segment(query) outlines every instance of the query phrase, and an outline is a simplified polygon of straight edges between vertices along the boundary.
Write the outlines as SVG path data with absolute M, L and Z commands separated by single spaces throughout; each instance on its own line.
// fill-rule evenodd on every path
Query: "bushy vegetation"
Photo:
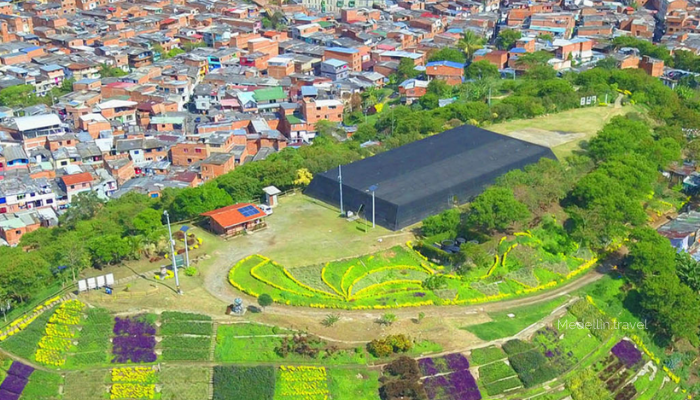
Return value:
M 275 372 L 274 368 L 270 366 L 250 367 L 224 366 L 215 366 L 213 375 L 214 391 L 213 400 L 243 399 L 258 400 L 272 400 L 275 393 Z

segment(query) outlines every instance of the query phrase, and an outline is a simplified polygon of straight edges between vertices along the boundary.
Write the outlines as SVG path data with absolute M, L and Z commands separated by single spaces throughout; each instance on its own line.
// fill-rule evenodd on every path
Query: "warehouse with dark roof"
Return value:
M 514 169 L 519 169 L 544 157 L 557 159 L 549 148 L 512 138 L 469 125 L 464 125 L 347 165 L 342 166 L 343 204 L 346 211 L 360 212 L 363 217 L 372 221 L 372 195 L 369 188 L 375 186 L 376 223 L 392 230 L 402 229 L 450 207 L 455 203 L 466 203 L 479 194 L 499 176 Z M 306 190 L 306 194 L 335 206 L 339 208 L 340 192 L 337 168 L 316 175 Z

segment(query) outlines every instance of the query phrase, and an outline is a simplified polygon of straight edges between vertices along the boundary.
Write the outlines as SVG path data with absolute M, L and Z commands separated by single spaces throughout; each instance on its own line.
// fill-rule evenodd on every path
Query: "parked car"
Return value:
M 268 215 L 274 214 L 273 213 L 273 208 L 267 205 L 259 205 L 258 207 Z

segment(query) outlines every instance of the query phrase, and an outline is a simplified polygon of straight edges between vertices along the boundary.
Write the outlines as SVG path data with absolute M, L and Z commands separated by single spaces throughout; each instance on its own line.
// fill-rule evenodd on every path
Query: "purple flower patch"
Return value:
M 641 362 L 642 358 L 641 352 L 635 347 L 633 343 L 627 340 L 622 340 L 614 346 L 611 351 L 625 366 L 629 368 Z
M 0 386 L 0 390 L 6 391 L 18 394 L 21 394 L 25 387 L 28 382 L 26 379 L 18 377 L 14 375 L 7 375 Z
M 480 400 L 482 397 L 475 380 L 473 376 L 468 369 L 457 371 L 449 375 L 449 381 L 450 387 L 449 392 L 453 399 L 466 400 Z
M 438 376 L 436 377 L 428 378 L 423 381 L 424 387 L 428 396 L 429 400 L 443 399 L 446 394 L 447 388 L 449 387 L 449 383 L 446 376 Z
M 456 371 L 469 369 L 469 363 L 466 357 L 459 353 L 452 353 L 443 357 L 446 359 L 448 367 L 453 371 Z
M 412 295 L 415 297 L 424 297 L 425 295 L 425 293 L 423 292 L 417 292 Z
M 437 374 L 438 370 L 435 365 L 432 359 L 430 358 L 424 358 L 418 360 L 418 364 L 421 372 L 423 376 L 432 376 Z
M 8 371 L 8 374 L 16 376 L 20 378 L 28 379 L 33 372 L 34 368 L 17 361 L 13 361 Z
M 0 389 L 0 400 L 19 400 L 20 396 L 20 394 L 13 393 L 2 389 Z
M 147 363 L 156 362 L 157 356 L 154 351 L 156 343 L 154 335 L 156 331 L 154 326 L 144 321 L 133 319 L 128 317 L 123 319 L 116 317 L 113 331 L 115 335 L 113 339 L 113 351 L 114 357 L 112 363 L 126 363 L 130 361 L 134 363 Z

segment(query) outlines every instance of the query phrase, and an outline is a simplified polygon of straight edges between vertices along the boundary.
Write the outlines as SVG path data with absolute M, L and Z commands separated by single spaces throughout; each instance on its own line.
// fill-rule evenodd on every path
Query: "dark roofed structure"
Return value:
M 460 203 L 465 203 L 480 193 L 499 176 L 511 170 L 520 168 L 544 158 L 556 159 L 551 149 L 495 133 L 469 125 L 464 125 L 444 132 L 342 167 L 343 199 L 345 210 L 356 212 L 362 208 L 365 218 L 372 220 L 372 197 L 368 187 L 376 184 L 376 223 L 394 231 L 416 223 L 431 215 L 436 214 L 450 207 L 455 199 Z M 333 169 L 316 175 L 306 190 L 307 194 L 335 206 L 339 205 L 338 169 Z

